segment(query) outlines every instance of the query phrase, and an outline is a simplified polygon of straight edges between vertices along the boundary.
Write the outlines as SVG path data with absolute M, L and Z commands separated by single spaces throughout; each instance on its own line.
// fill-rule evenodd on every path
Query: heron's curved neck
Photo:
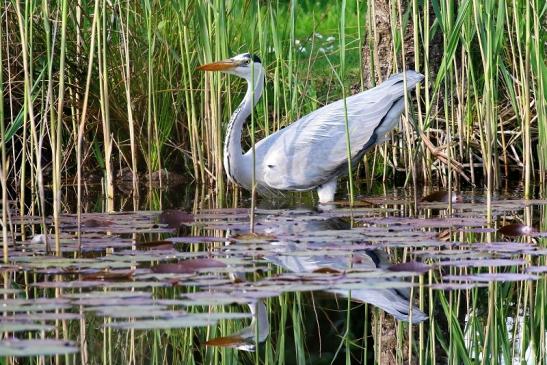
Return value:
M 246 187 L 250 187 L 252 176 L 252 166 L 244 162 L 241 139 L 243 126 L 246 120 L 252 112 L 252 109 L 261 97 L 264 85 L 264 75 L 262 66 L 256 66 L 254 72 L 254 83 L 250 76 L 247 80 L 248 85 L 246 94 L 243 100 L 232 115 L 228 126 L 224 143 L 224 167 L 229 178 L 232 182 L 237 183 Z

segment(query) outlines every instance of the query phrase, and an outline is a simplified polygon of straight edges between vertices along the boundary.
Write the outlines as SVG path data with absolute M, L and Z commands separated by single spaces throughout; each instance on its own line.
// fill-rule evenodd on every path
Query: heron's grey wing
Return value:
M 346 106 L 343 99 L 323 107 L 303 117 L 288 127 L 271 136 L 268 141 L 264 141 L 261 152 L 264 181 L 272 188 L 284 190 L 305 190 L 322 184 L 344 171 L 347 161 L 347 155 L 345 121 L 346 109 L 350 141 L 352 159 L 359 157 L 389 130 L 394 126 L 403 108 L 403 74 L 397 74 L 375 88 L 346 98 Z M 411 88 L 422 79 L 419 75 L 415 79 L 409 77 L 420 74 L 407 72 L 407 88 Z

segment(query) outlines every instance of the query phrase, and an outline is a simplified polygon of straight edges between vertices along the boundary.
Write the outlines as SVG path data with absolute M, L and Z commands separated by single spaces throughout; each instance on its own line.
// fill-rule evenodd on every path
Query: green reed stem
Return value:
M 133 114 L 133 103 L 131 93 L 131 64 L 129 40 L 130 34 L 130 7 L 128 2 L 125 8 L 125 24 L 123 20 L 124 18 L 120 13 L 120 23 L 122 28 L 120 33 L 122 40 L 121 48 L 123 57 L 121 62 L 124 66 L 124 71 L 123 73 L 126 99 L 129 133 L 131 156 L 131 164 L 132 178 L 133 196 L 138 195 L 137 175 L 138 171 L 137 160 L 137 152 L 135 126 L 135 122 Z M 138 207 L 134 206 L 135 211 Z
M 67 8 L 68 7 L 67 0 L 61 1 L 61 34 L 60 55 L 59 68 L 60 66 L 59 78 L 57 112 L 56 111 L 57 118 L 52 120 L 51 134 L 52 148 L 54 153 L 53 166 L 53 198 L 54 202 L 53 207 L 54 214 L 53 215 L 55 231 L 55 250 L 57 257 L 62 255 L 60 239 L 61 231 L 60 225 L 61 203 L 61 169 L 62 137 L 61 133 L 63 124 L 64 109 L 65 81 L 65 63 L 67 43 L 66 31 L 68 11 Z
M 8 197 L 7 176 L 8 172 L 7 167 L 6 149 L 5 128 L 4 103 L 4 93 L 3 72 L 0 72 L 0 136 L 1 140 L 0 143 L 1 153 L 0 180 L 2 191 L 2 232 L 3 246 L 2 244 L 3 252 L 3 261 L 6 265 L 9 261 L 8 230 L 8 219 L 7 215 L 9 209 L 8 202 Z M 0 23 L 0 69 L 4 70 L 3 46 L 4 48 L 3 35 L 3 27 Z
M 77 214 L 78 236 L 78 243 L 79 251 L 81 251 L 81 237 L 80 233 L 81 225 L 82 199 L 82 144 L 87 118 L 90 89 L 94 61 L 97 26 L 99 15 L 99 0 L 95 0 L 93 15 L 92 19 L 91 34 L 88 58 L 87 73 L 83 100 L 82 105 L 76 143 L 77 181 Z
M 21 39 L 21 53 L 23 61 L 24 95 L 24 108 L 25 116 L 28 112 L 28 116 L 31 126 L 31 134 L 35 148 L 36 160 L 36 174 L 39 196 L 38 203 L 40 207 L 40 215 L 42 231 L 45 235 L 45 240 L 46 252 L 49 252 L 47 229 L 46 230 L 45 198 L 42 165 L 42 126 L 40 129 L 40 139 L 38 139 L 38 135 L 32 97 L 31 94 L 32 86 L 30 69 L 28 39 L 24 24 L 24 20 L 21 12 L 20 1 L 16 0 L 15 6 L 18 22 L 19 32 Z M 52 82 L 50 76 L 48 84 L 48 99 L 51 100 L 52 94 L 50 91 L 52 87 Z M 51 62 L 50 52 L 48 52 L 48 68 L 51 70 Z M 47 2 L 44 1 L 44 7 L 47 11 Z M 51 71 L 48 73 L 51 77 Z

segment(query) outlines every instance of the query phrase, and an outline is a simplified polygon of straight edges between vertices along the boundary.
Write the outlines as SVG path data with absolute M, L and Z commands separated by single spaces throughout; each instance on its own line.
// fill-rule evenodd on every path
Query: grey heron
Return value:
M 352 162 L 357 162 L 369 149 L 385 140 L 385 135 L 395 127 L 404 108 L 405 84 L 407 90 L 412 90 L 424 76 L 414 71 L 409 70 L 404 73 L 393 75 L 379 86 L 346 98 L 338 100 L 318 109 L 270 135 L 255 144 L 255 181 L 258 192 L 275 191 L 303 191 L 317 189 L 320 203 L 326 203 L 334 200 L 338 177 L 347 174 L 346 117 L 348 125 L 351 155 Z M 241 140 L 243 125 L 264 91 L 265 71 L 258 56 L 245 53 L 225 60 L 199 66 L 197 70 L 208 71 L 220 71 L 246 79 L 248 85 L 245 97 L 230 118 L 224 143 L 224 166 L 229 180 L 250 190 L 253 182 L 253 162 L 252 149 L 243 154 Z

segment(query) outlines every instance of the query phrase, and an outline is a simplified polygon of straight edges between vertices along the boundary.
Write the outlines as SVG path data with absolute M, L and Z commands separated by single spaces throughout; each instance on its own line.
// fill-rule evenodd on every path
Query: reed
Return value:
M 342 96 L 347 87 L 364 85 L 362 47 L 377 39 L 375 1 L 319 5 L 339 11 L 317 24 L 312 4 L 291 2 L 287 5 L 276 2 L 245 5 L 244 1 L 203 3 L 186 1 L 171 4 L 102 2 L 98 24 L 93 28 L 93 3 L 13 2 L 6 7 L 4 55 L 16 56 L 22 72 L 10 73 L 9 88 L 19 76 L 24 87 L 20 94 L 8 93 L 13 110 L 4 114 L 6 148 L 10 149 L 16 141 L 43 148 L 22 149 L 20 157 L 7 152 L 8 164 L 18 164 L 19 170 L 8 172 L 7 181 L 25 182 L 29 172 L 34 181 L 40 207 L 44 185 L 54 184 L 58 193 L 62 175 L 83 163 L 83 173 L 96 164 L 103 167 L 107 207 L 112 210 L 116 169 L 129 168 L 134 187 L 161 168 L 186 173 L 199 182 L 214 183 L 219 193 L 235 188 L 224 181 L 221 150 L 225 122 L 245 86 L 218 75 L 197 75 L 193 70 L 200 63 L 247 50 L 260 53 L 267 68 L 268 79 L 264 98 L 257 109 L 253 132 L 246 132 L 245 145 L 252 146 L 251 134 L 258 140 L 322 104 Z M 459 181 L 484 176 L 485 186 L 492 190 L 499 186 L 501 171 L 520 169 L 525 192 L 529 195 L 534 182 L 544 181 L 547 149 L 544 46 L 541 15 L 544 10 L 539 1 L 435 1 L 428 3 L 391 1 L 393 73 L 410 66 L 427 74 L 423 86 L 417 89 L 418 104 L 403 126 L 404 133 L 395 135 L 393 148 L 366 158 L 366 174 L 371 179 L 382 170 L 385 179 L 396 176 L 410 160 L 416 163 L 415 180 L 459 186 Z M 413 64 L 406 64 L 403 29 L 412 22 Z M 437 72 L 430 61 L 432 42 L 440 35 L 444 49 Z M 333 80 L 332 68 L 318 48 L 322 48 L 340 75 L 344 88 Z M 83 102 L 82 75 L 90 75 L 88 102 Z M 378 75 L 378 57 L 370 47 L 371 72 Z M 52 174 L 43 182 L 43 162 L 54 163 Z M 48 96 L 38 115 L 35 106 L 39 94 Z M 329 51 L 324 39 L 332 34 L 338 40 Z M 48 115 L 53 129 L 36 122 Z M 37 82 L 45 77 L 39 65 L 46 65 L 47 82 Z M 51 148 L 53 154 L 44 156 L 43 151 Z M 23 185 L 19 188 L 23 199 L 26 193 Z M 323 32 L 323 41 L 314 34 Z
M 7 217 L 9 209 L 8 204 L 8 190 L 6 178 L 7 176 L 7 171 L 6 144 L 5 137 L 0 142 L 1 153 L 0 182 L 2 190 L 2 238 L 3 242 L 2 246 L 3 258 L 3 262 L 7 264 L 9 261 L 8 221 Z M 0 136 L 5 136 L 4 102 L 3 74 L 0 73 Z M 0 68 L 3 68 L 4 63 L 3 60 L 3 30 L 0 26 Z

